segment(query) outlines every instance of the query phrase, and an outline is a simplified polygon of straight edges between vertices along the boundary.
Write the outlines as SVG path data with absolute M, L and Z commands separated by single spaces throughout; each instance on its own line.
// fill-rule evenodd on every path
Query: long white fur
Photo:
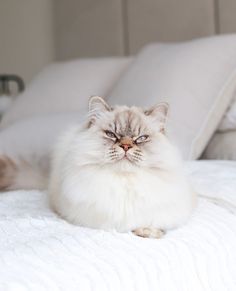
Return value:
M 113 110 L 107 110 L 107 104 L 102 107 L 102 102 L 99 98 L 90 105 L 89 119 L 93 122 L 89 128 L 85 125 L 73 127 L 62 136 L 55 148 L 52 165 L 49 188 L 50 201 L 53 209 L 63 217 L 72 223 L 92 228 L 113 229 L 124 232 L 136 229 L 140 227 L 153 227 L 166 230 L 177 227 L 186 221 L 192 213 L 196 200 L 183 171 L 181 158 L 176 150 L 161 131 L 163 124 L 158 117 L 160 112 L 154 112 L 149 115 L 145 115 L 142 109 L 134 107 L 118 106 Z M 131 149 L 130 160 L 124 158 L 124 150 L 120 147 L 111 143 L 104 138 L 104 131 L 118 115 L 122 115 L 126 110 L 130 110 L 134 116 L 148 132 L 151 140 L 140 147 L 141 151 L 141 157 L 139 161 L 132 160 L 133 154 Z M 115 150 L 115 156 L 110 154 L 111 148 Z

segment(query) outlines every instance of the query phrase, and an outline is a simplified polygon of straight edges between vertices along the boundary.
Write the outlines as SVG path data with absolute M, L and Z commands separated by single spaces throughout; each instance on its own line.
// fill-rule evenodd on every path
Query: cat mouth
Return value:
M 133 163 L 133 160 L 128 156 L 126 152 L 123 154 L 124 155 L 120 157 L 119 160 L 120 161 L 127 161 L 131 163 Z
M 129 160 L 127 161 L 132 162 L 129 157 L 128 157 L 126 153 L 125 153 L 122 159 L 123 160 Z

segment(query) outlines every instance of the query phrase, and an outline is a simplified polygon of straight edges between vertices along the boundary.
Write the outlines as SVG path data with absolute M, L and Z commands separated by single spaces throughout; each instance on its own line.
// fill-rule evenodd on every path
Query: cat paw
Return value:
M 163 230 L 155 228 L 138 228 L 132 231 L 135 235 L 145 238 L 153 238 L 158 239 L 162 237 L 163 236 L 165 232 Z

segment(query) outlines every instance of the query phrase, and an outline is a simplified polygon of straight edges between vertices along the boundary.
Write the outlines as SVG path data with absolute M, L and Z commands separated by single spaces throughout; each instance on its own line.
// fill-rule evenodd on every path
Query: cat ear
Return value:
M 92 122 L 92 123 L 97 119 L 104 113 L 108 111 L 111 111 L 111 107 L 107 104 L 103 98 L 98 96 L 91 96 L 89 100 L 89 114 L 90 122 Z
M 169 110 L 169 104 L 165 102 L 162 102 L 152 107 L 144 112 L 146 115 L 151 116 L 157 120 L 161 123 L 161 127 L 160 131 L 164 133 L 165 131 L 165 125 L 166 123 Z

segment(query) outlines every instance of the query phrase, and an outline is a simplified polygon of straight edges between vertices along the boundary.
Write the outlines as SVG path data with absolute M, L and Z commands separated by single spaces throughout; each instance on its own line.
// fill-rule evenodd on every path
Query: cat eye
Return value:
M 139 137 L 134 141 L 137 143 L 141 143 L 147 141 L 147 139 L 150 137 L 147 135 L 143 135 Z
M 105 133 L 107 136 L 108 137 L 114 139 L 114 138 L 117 139 L 116 135 L 112 132 L 107 130 L 106 129 Z

